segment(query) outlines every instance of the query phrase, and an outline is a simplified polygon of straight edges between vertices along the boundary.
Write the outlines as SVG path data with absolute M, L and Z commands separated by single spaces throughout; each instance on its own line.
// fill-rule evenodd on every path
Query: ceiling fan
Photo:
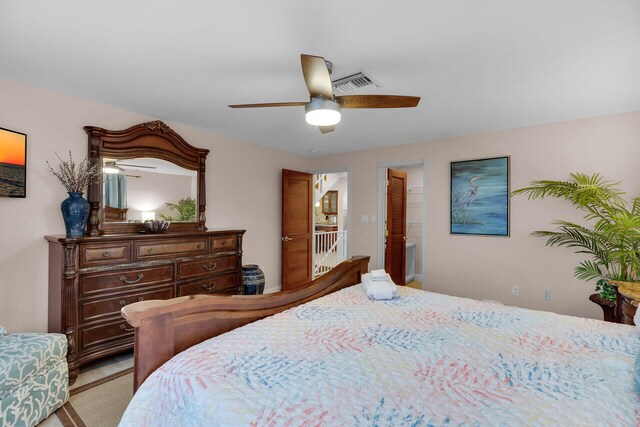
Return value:
M 121 172 L 128 172 L 122 167 L 129 167 L 149 169 L 157 169 L 153 166 L 136 165 L 132 164 L 120 163 L 116 160 L 112 160 L 104 159 L 102 171 L 108 174 L 118 174 Z M 125 175 L 129 177 L 140 178 L 139 175 L 127 175 Z
M 310 102 L 288 102 L 228 105 L 232 108 L 282 107 L 295 106 L 305 106 L 306 122 L 317 127 L 324 134 L 335 130 L 335 125 L 340 122 L 342 108 L 408 108 L 417 106 L 421 98 L 412 96 L 384 95 L 355 95 L 335 96 L 330 76 L 332 69 L 332 63 L 319 56 L 301 54 L 302 71 L 310 96 Z

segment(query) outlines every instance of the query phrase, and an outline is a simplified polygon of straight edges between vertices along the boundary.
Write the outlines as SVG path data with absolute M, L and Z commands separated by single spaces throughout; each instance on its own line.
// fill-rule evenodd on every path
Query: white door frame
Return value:
M 346 167 L 341 167 L 321 169 L 307 170 L 307 172 L 313 175 L 322 174 L 347 173 L 347 220 L 346 229 L 348 230 L 347 235 L 347 248 L 346 257 L 348 260 L 351 256 L 351 240 L 352 236 L 351 225 L 351 219 L 352 215 L 351 202 L 352 181 L 351 176 L 351 166 Z M 315 238 L 313 238 L 313 253 L 314 257 L 313 261 L 315 264 Z M 315 205 L 314 207 L 313 225 L 315 233 Z M 339 201 L 337 205 L 341 205 Z
M 387 169 L 392 168 L 399 168 L 408 166 L 423 165 L 423 209 L 422 232 L 422 288 L 427 290 L 427 229 L 428 211 L 427 194 L 428 190 L 427 167 L 427 159 L 423 158 L 418 160 L 413 160 L 401 162 L 387 162 L 378 164 L 378 234 L 378 251 L 378 268 L 384 268 L 385 262 L 385 232 L 386 210 L 386 189 Z

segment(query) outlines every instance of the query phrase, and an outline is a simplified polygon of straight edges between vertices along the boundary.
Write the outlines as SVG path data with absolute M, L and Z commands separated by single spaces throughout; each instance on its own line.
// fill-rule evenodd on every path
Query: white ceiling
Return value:
M 593 116 L 640 110 L 640 0 L 422 0 L 228 1 L 68 1 L 0 0 L 0 76 L 71 94 L 163 119 L 212 130 L 235 138 L 309 156 L 311 148 L 319 151 L 318 155 L 436 139 L 450 136 Z M 385 86 L 370 93 L 422 96 L 417 109 L 381 110 L 345 110 L 337 131 L 324 135 L 305 123 L 303 107 L 239 110 L 226 108 L 229 103 L 304 101 L 308 98 L 299 63 L 300 52 L 323 56 L 334 63 L 334 78 L 363 68 Z

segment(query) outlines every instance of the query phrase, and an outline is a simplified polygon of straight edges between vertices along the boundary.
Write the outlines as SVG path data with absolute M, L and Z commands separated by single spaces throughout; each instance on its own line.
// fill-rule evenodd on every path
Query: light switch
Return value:
M 362 214 L 360 218 L 362 224 L 363 223 L 368 223 L 369 221 L 369 216 L 366 214 Z
M 374 223 L 376 222 L 376 215 L 371 215 L 371 222 Z

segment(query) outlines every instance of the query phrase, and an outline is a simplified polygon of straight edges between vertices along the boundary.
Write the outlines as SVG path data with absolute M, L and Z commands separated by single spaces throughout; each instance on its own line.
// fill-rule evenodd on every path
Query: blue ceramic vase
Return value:
M 242 265 L 242 270 L 243 292 L 244 295 L 253 295 L 262 294 L 264 290 L 265 283 L 265 279 L 264 274 L 258 265 L 252 264 Z
M 82 197 L 83 193 L 81 192 L 69 192 L 69 197 L 62 202 L 61 206 L 61 210 L 66 230 L 66 238 L 75 238 L 84 236 L 90 207 L 89 202 Z

